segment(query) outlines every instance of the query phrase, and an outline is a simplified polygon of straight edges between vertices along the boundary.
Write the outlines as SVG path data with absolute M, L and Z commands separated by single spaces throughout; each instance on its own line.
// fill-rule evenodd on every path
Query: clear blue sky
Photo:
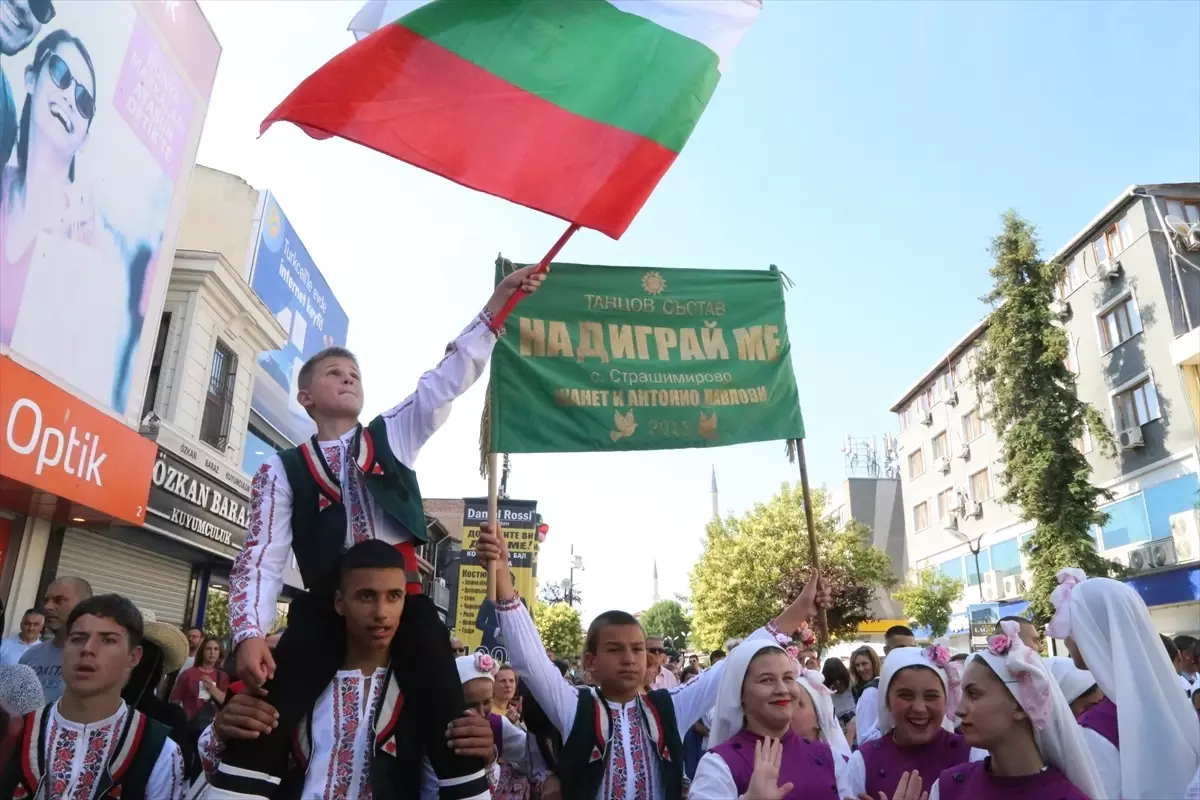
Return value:
M 711 105 L 679 160 L 620 243 L 589 232 L 574 238 L 562 258 L 576 262 L 757 269 L 775 263 L 798 283 L 788 296 L 789 319 L 814 483 L 839 484 L 844 474 L 839 446 L 844 434 L 877 435 L 896 427 L 888 407 L 952 343 L 984 315 L 988 242 L 1004 209 L 1013 206 L 1037 224 L 1048 256 L 1128 184 L 1200 180 L 1200 2 L 810 2 L 767 0 L 762 17 L 735 54 Z M 284 124 L 256 140 L 259 121 L 303 78 L 352 41 L 344 30 L 358 2 L 201 0 L 224 50 L 198 160 L 274 191 L 350 317 L 350 346 L 360 354 L 372 414 L 402 398 L 485 300 L 496 251 L 518 260 L 539 258 L 565 226 L 559 221 L 479 195 L 345 142 L 311 140 Z M 778 444 L 696 452 L 514 457 L 513 495 L 538 499 L 552 530 L 540 562 L 542 580 L 563 578 L 570 543 L 585 555 L 585 618 L 612 606 L 638 611 L 650 603 L 652 558 L 658 561 L 663 595 L 684 591 L 709 512 L 709 469 L 717 466 L 722 511 L 743 512 L 795 477 Z M 417 465 L 427 497 L 485 494 L 476 470 L 481 384 L 464 398 Z

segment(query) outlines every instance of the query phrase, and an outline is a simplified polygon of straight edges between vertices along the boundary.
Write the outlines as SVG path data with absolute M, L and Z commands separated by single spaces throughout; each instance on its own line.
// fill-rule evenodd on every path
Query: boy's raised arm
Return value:
M 516 290 L 531 293 L 537 289 L 545 278 L 545 273 L 534 275 L 530 266 L 510 274 L 499 284 L 481 314 L 447 346 L 445 355 L 438 365 L 421 376 L 415 392 L 384 414 L 391 451 L 402 464 L 413 467 L 421 449 L 429 439 L 448 419 L 453 401 L 467 391 L 481 376 L 494 348 L 496 337 L 490 327 L 491 319 Z

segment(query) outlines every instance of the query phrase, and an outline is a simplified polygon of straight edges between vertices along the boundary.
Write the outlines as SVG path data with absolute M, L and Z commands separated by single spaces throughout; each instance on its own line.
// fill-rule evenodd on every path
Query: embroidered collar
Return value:
M 595 711 L 596 729 L 595 728 L 596 741 L 588 763 L 606 759 L 610 750 L 612 741 L 616 734 L 609 711 L 609 702 L 597 687 L 589 687 L 585 690 L 591 693 Z M 671 761 L 665 728 L 657 708 L 645 697 L 639 695 L 628 704 L 613 704 L 623 712 L 626 707 L 633 704 L 635 713 L 640 714 L 645 723 L 651 741 L 660 760 L 666 762 Z
M 102 797 L 117 785 L 128 769 L 143 738 L 148 721 L 141 712 L 129 708 L 122 702 L 120 710 L 112 717 L 112 725 L 117 729 L 113 734 L 117 739 L 106 769 L 101 775 L 96 787 L 96 797 Z M 47 705 L 27 718 L 23 736 L 21 755 L 21 768 L 25 783 L 32 789 L 32 797 L 37 797 L 42 788 L 42 782 L 46 777 L 46 738 L 58 706 L 56 702 Z M 13 795 L 15 800 L 23 795 Z M 63 722 L 73 724 L 63 718 Z M 80 739 L 81 745 L 86 740 Z
M 375 679 L 385 681 L 386 690 L 377 702 L 373 723 L 375 733 L 374 744 L 376 749 L 393 756 L 397 753 L 393 735 L 404 705 L 404 697 L 394 673 L 389 666 L 381 678 L 377 675 Z M 305 717 L 305 724 L 298 726 L 293 736 L 292 745 L 293 755 L 302 769 L 306 771 L 312 754 L 312 737 L 313 709 Z
M 311 438 L 300 444 L 300 450 L 306 465 L 316 482 L 321 493 L 320 511 L 332 503 L 342 504 L 342 487 L 338 473 L 331 468 L 315 433 Z M 358 424 L 354 430 L 353 435 L 347 443 L 347 456 L 362 474 L 382 474 L 383 470 L 376 458 L 376 447 L 369 429 Z

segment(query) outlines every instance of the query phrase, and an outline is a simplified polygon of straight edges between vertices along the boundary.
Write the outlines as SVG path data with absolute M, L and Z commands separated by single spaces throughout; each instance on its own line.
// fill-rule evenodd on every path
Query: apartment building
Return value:
M 1160 629 L 1180 633 L 1200 629 L 1200 488 L 1197 483 L 1200 417 L 1200 184 L 1130 186 L 1053 256 L 1068 266 L 1053 309 L 1069 337 L 1068 367 L 1077 374 L 1079 395 L 1099 410 L 1120 442 L 1116 458 L 1104 458 L 1086 433 L 1079 445 L 1093 466 L 1093 481 L 1114 494 L 1105 508 L 1110 522 L 1093 532 L 1099 550 L 1132 569 L 1131 583 L 1142 593 Z M 968 604 L 997 603 L 1000 615 L 1022 612 L 1029 571 L 1020 547 L 1032 530 L 1015 509 L 1000 502 L 1001 448 L 969 375 L 988 323 L 985 319 L 958 341 L 891 406 L 900 423 L 899 445 L 909 571 L 932 567 L 966 582 L 965 594 L 956 608 L 950 632 L 966 641 Z

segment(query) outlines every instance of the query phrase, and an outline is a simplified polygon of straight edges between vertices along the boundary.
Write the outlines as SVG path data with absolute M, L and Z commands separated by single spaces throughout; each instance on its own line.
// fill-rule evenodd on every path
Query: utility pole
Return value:
M 567 596 L 567 604 L 573 607 L 574 599 L 574 572 L 576 569 L 583 570 L 582 557 L 575 555 L 574 546 L 572 543 L 570 553 L 570 561 Z

